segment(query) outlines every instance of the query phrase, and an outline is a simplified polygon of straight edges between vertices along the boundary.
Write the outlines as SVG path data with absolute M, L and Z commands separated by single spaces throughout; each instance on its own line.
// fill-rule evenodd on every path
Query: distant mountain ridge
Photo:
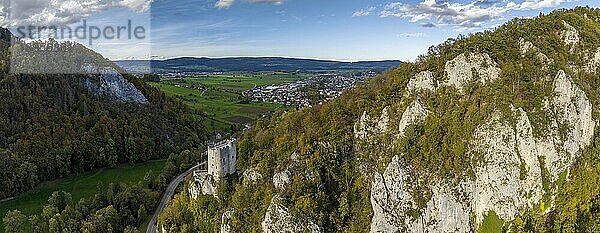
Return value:
M 399 66 L 402 62 L 398 60 L 368 61 L 350 62 L 310 59 L 289 58 L 275 57 L 242 57 L 220 58 L 205 58 L 184 57 L 164 60 L 127 60 L 115 61 L 115 63 L 132 73 L 136 73 L 149 72 L 148 67 L 151 67 L 153 73 L 190 73 L 213 72 L 254 71 L 252 72 L 269 71 L 316 71 L 339 70 L 371 70 L 380 71 Z

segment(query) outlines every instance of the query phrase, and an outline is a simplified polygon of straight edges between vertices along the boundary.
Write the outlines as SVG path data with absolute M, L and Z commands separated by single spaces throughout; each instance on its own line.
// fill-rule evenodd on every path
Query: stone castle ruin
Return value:
M 201 195 L 217 195 L 217 188 L 220 178 L 224 177 L 230 174 L 234 174 L 236 171 L 236 155 L 237 139 L 231 139 L 229 140 L 222 141 L 208 147 L 207 151 L 208 157 L 207 165 L 208 169 L 207 170 L 199 169 L 193 172 L 193 176 L 194 182 L 191 182 L 189 189 L 190 197 L 194 199 Z
M 235 139 L 228 140 L 222 141 L 212 146 L 208 146 L 208 174 L 212 175 L 217 180 L 222 177 L 236 172 L 236 152 L 237 140 Z

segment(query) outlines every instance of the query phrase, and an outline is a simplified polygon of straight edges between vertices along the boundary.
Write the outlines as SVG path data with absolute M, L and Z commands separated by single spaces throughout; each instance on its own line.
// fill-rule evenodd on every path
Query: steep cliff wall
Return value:
M 397 231 L 424 232 L 469 232 L 475 230 L 482 222 L 485 216 L 492 211 L 505 221 L 511 221 L 521 212 L 532 207 L 541 201 L 544 195 L 548 195 L 552 201 L 556 192 L 556 186 L 544 188 L 544 175 L 541 171 L 547 171 L 549 180 L 553 185 L 561 174 L 568 174 L 570 168 L 583 149 L 591 144 L 596 122 L 592 117 L 592 105 L 586 93 L 561 69 L 554 77 L 553 86 L 553 96 L 547 96 L 544 107 L 550 114 L 545 116 L 551 124 L 541 130 L 545 134 L 534 138 L 532 127 L 527 113 L 521 108 L 512 108 L 508 116 L 497 110 L 473 132 L 472 152 L 481 155 L 480 159 L 473 163 L 475 178 L 459 180 L 458 185 L 451 185 L 443 177 L 425 182 L 427 187 L 433 193 L 425 208 L 418 208 L 410 184 L 415 177 L 410 175 L 411 171 L 410 164 L 403 163 L 398 156 L 394 156 L 383 174 L 374 174 L 371 192 L 371 202 L 374 213 L 370 232 L 393 232 Z M 472 81 L 470 73 L 458 72 L 457 66 L 471 68 L 479 66 L 479 61 L 467 60 L 463 54 L 446 64 L 446 71 L 450 79 L 449 83 L 461 90 Z M 399 121 L 398 136 L 402 137 L 408 125 L 422 123 L 428 115 L 428 111 L 416 100 L 405 111 Z M 359 140 L 369 140 L 367 124 L 372 121 L 367 115 L 363 115 L 355 128 L 355 137 Z M 408 91 L 414 90 L 414 83 L 422 82 L 423 76 L 419 74 L 409 81 Z M 488 77 L 495 77 L 500 71 L 496 68 L 482 72 Z M 488 55 L 470 55 L 495 64 Z M 381 129 L 373 128 L 371 135 L 381 133 Z M 470 216 L 475 216 L 472 223 Z

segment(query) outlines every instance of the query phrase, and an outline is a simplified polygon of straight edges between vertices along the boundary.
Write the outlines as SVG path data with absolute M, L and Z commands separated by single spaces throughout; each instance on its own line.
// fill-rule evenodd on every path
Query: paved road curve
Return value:
M 163 210 L 166 206 L 167 203 L 171 198 L 174 194 L 175 190 L 180 183 L 184 181 L 185 177 L 189 175 L 195 170 L 199 169 L 201 165 L 202 166 L 206 164 L 206 162 L 193 167 L 187 171 L 183 173 L 178 176 L 173 180 L 171 182 L 164 193 L 160 202 L 160 203 L 147 227 L 146 233 L 157 233 L 157 219 L 159 215 Z

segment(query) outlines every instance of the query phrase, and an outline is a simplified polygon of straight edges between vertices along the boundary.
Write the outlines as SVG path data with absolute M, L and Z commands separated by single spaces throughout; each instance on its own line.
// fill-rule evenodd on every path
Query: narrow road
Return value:
M 173 180 L 170 183 L 163 195 L 159 205 L 155 212 L 147 227 L 146 233 L 157 233 L 157 219 L 159 215 L 163 210 L 166 206 L 167 202 L 169 201 L 174 194 L 175 190 L 181 182 L 183 182 L 185 178 L 193 172 L 193 171 L 198 169 L 206 164 L 206 162 L 195 166 L 183 173 L 178 176 Z

